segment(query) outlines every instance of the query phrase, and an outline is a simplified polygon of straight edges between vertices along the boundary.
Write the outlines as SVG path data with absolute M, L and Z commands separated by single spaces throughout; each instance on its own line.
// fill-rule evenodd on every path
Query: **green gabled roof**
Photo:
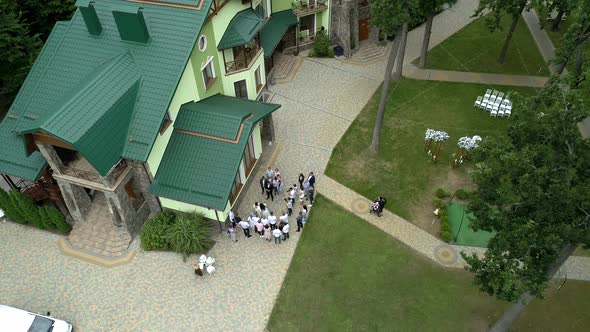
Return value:
M 158 196 L 218 210 L 224 211 L 249 138 L 256 123 L 277 109 L 281 106 L 220 95 L 216 95 L 198 102 L 183 105 L 174 124 L 174 131 L 163 157 L 150 190 Z M 238 142 L 230 142 L 226 139 L 220 139 L 228 131 L 225 123 L 230 113 L 241 120 L 239 126 L 243 126 L 239 137 L 232 139 Z M 204 129 L 201 125 L 194 122 L 200 119 L 192 113 L 202 113 L 213 114 L 213 110 L 218 110 L 219 114 L 216 121 L 209 122 L 208 134 L 192 131 Z
M 32 174 L 38 175 L 46 164 L 37 151 L 27 158 L 21 138 L 15 140 L 15 135 L 23 129 L 31 129 L 33 124 L 25 115 L 46 119 L 63 110 L 59 106 L 71 99 L 71 94 L 104 65 L 122 54 L 130 54 L 141 77 L 140 83 L 137 87 L 135 104 L 130 103 L 131 96 L 127 95 L 120 102 L 126 101 L 130 117 L 120 157 L 145 161 L 157 136 L 162 122 L 213 0 L 202 0 L 201 10 L 119 0 L 95 0 L 94 7 L 103 30 L 99 36 L 90 35 L 79 9 L 70 21 L 57 23 L 42 50 L 8 113 L 14 114 L 17 119 L 7 118 L 0 124 L 0 144 L 3 148 L 0 158 L 0 172 L 34 180 Z M 149 33 L 149 40 L 145 43 L 122 41 L 112 13 L 121 3 L 141 8 Z M 97 168 L 105 169 L 102 164 L 95 164 L 106 152 L 100 150 L 101 142 L 92 143 L 90 139 L 96 133 L 87 132 L 90 155 L 83 155 Z M 97 102 L 96 109 L 103 103 L 106 108 L 112 107 L 113 97 L 106 98 L 97 92 L 94 97 L 89 93 L 84 96 L 88 101 Z M 201 1 L 161 1 L 197 6 Z M 95 130 L 103 130 L 103 124 L 96 123 Z M 78 0 L 78 5 L 86 5 L 88 0 Z M 124 129 L 118 128 L 119 134 Z
M 298 20 L 291 9 L 273 13 L 268 21 L 260 32 L 260 39 L 261 45 L 264 50 L 264 55 L 266 59 L 271 56 L 274 50 L 289 28 L 291 26 L 298 24 Z
M 249 8 L 240 12 L 232 18 L 225 32 L 218 45 L 218 50 L 226 49 L 246 44 L 253 39 L 256 33 L 263 27 L 265 20 L 261 17 L 253 9 Z
M 141 77 L 133 59 L 129 53 L 125 53 L 114 58 L 99 67 L 85 78 L 70 92 L 52 108 L 55 112 L 45 114 L 36 120 L 32 120 L 30 125 L 21 129 L 22 134 L 31 133 L 41 131 L 48 133 L 74 146 L 97 170 L 100 174 L 105 175 L 120 160 L 127 138 L 127 134 L 136 99 Z M 21 125 L 26 126 L 28 121 L 22 120 Z

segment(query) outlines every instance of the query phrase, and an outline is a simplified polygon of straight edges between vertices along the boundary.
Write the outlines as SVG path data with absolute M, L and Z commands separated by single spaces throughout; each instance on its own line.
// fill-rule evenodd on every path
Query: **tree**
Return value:
M 410 19 L 406 12 L 402 11 L 407 1 L 372 0 L 371 5 L 371 23 L 387 36 L 396 36 L 390 51 L 384 75 L 384 80 L 382 88 L 382 92 L 373 134 L 372 142 L 369 149 L 374 153 L 378 153 L 380 144 L 381 129 L 389 90 L 391 82 L 392 71 L 395 63 L 400 43 L 400 27 Z
M 26 21 L 30 22 L 30 28 L 33 34 L 39 34 L 42 40 L 45 41 L 48 37 L 53 27 L 57 21 L 65 20 L 69 20 L 76 9 L 75 4 L 75 0 L 45 0 L 41 6 L 38 0 L 16 0 L 19 11 L 21 11 Z
M 15 222 L 22 224 L 27 224 L 25 219 L 20 212 L 15 206 L 10 194 L 1 189 L 0 190 L 0 207 L 4 212 L 7 218 Z
M 70 225 L 66 223 L 64 215 L 57 209 L 52 207 L 43 207 L 47 216 L 55 229 L 61 233 L 64 234 L 68 233 L 71 229 Z
M 420 57 L 419 64 L 420 69 L 425 67 L 429 44 L 432 28 L 434 17 L 438 11 L 440 11 L 444 5 L 451 5 L 455 4 L 457 0 L 419 0 L 419 8 L 424 15 L 425 13 L 426 19 L 425 28 Z
M 543 100 L 545 107 L 542 114 L 525 106 L 530 100 L 515 101 L 516 112 L 510 123 L 507 137 L 486 138 L 475 152 L 475 157 L 478 162 L 471 176 L 478 189 L 469 206 L 476 218 L 473 224 L 475 230 L 495 231 L 496 235 L 491 239 L 484 257 L 462 255 L 468 264 L 467 269 L 474 273 L 474 283 L 483 291 L 500 299 L 516 302 L 493 329 L 504 331 L 533 297 L 541 297 L 549 279 L 579 244 L 590 245 L 590 142 L 582 138 L 576 124 L 590 115 L 589 110 L 584 108 L 576 91 L 565 88 L 560 80 L 548 87 Z
M 16 95 L 27 75 L 42 45 L 40 38 L 37 34 L 30 34 L 29 26 L 24 20 L 13 1 L 0 1 L 0 99 L 10 104 Z
M 488 29 L 492 32 L 498 29 L 501 29 L 501 17 L 505 14 L 511 15 L 512 22 L 500 54 L 498 59 L 498 63 L 503 64 L 513 33 L 514 32 L 519 19 L 524 9 L 527 8 L 527 4 L 528 0 L 481 0 L 479 6 L 473 15 L 479 17 L 484 16 L 485 22 Z

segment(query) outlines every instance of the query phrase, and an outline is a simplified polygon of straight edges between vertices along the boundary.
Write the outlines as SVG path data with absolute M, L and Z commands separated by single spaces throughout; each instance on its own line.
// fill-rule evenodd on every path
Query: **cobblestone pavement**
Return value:
M 216 274 L 198 278 L 194 275 L 190 260 L 185 263 L 178 254 L 159 252 L 139 252 L 134 260 L 129 264 L 108 269 L 61 254 L 56 244 L 60 236 L 27 227 L 7 222 L 0 224 L 0 260 L 2 264 L 0 271 L 0 303 L 42 313 L 49 311 L 55 316 L 70 321 L 78 331 L 263 331 L 275 298 L 279 291 L 295 248 L 299 233 L 292 231 L 290 240 L 279 245 L 266 243 L 256 235 L 246 239 L 242 233 L 238 233 L 238 242 L 234 243 L 217 233 L 214 239 L 218 241 L 209 254 L 216 259 Z

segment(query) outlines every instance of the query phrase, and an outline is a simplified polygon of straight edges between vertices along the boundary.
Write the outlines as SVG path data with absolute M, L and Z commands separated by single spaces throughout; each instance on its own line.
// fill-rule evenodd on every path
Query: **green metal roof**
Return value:
M 282 11 L 271 14 L 270 19 L 260 32 L 260 40 L 264 53 L 265 59 L 271 56 L 274 50 L 289 28 L 289 27 L 297 24 L 298 20 L 291 9 Z
M 85 143 L 88 147 L 83 155 L 96 168 L 103 169 L 107 166 L 98 161 L 108 155 L 108 164 L 113 158 L 101 140 L 102 134 L 93 131 L 101 131 L 108 127 L 103 121 L 119 119 L 122 113 L 129 117 L 128 123 L 117 123 L 116 136 L 117 140 L 122 136 L 123 142 L 117 141 L 117 148 L 122 147 L 120 157 L 136 160 L 145 161 L 157 136 L 162 122 L 213 0 L 204 0 L 200 10 L 118 0 L 95 0 L 94 6 L 102 28 L 100 35 L 96 36 L 89 33 L 80 11 L 76 12 L 70 21 L 58 22 L 55 26 L 9 111 L 16 119 L 8 117 L 0 123 L 0 172 L 34 180 L 45 166 L 45 160 L 36 152 L 27 158 L 21 136 L 16 136 L 20 131 L 33 129 L 36 120 L 58 118 L 60 114 L 72 114 L 63 109 L 83 102 L 72 99 L 79 97 L 92 104 L 94 111 L 103 107 L 102 117 L 94 117 L 86 124 L 83 118 L 61 118 L 63 128 L 58 128 L 58 122 L 51 126 L 55 132 L 68 132 L 67 128 L 74 128 L 81 123 L 88 127 Z M 142 14 L 147 24 L 150 39 L 145 43 L 122 41 L 113 14 L 121 3 L 142 9 Z M 124 54 L 135 63 L 135 73 L 141 76 L 133 103 L 129 86 L 130 80 L 122 80 L 114 75 L 100 79 L 96 77 L 104 65 Z M 112 79 L 111 85 L 124 85 L 129 90 L 121 91 L 118 99 L 116 88 L 107 88 L 107 79 Z M 82 91 L 84 83 L 104 87 L 104 91 Z M 165 1 L 198 6 L 199 1 Z M 76 5 L 83 6 L 88 4 L 88 0 L 79 0 Z M 92 134 L 97 141 L 92 142 Z
M 218 210 L 224 211 L 249 138 L 256 123 L 278 109 L 280 105 L 259 102 L 219 95 L 215 95 L 201 101 L 183 105 L 174 124 L 175 128 L 151 187 L 151 192 L 159 196 Z M 224 140 L 196 135 L 201 134 L 222 138 L 229 137 L 228 127 L 225 122 L 231 117 L 240 120 L 239 126 L 243 126 L 241 134 L 237 137 L 231 137 L 238 142 L 229 142 Z M 195 113 L 218 114 L 216 121 L 208 122 L 207 133 L 193 130 L 204 130 L 204 126 L 195 122 L 201 120 Z
M 232 18 L 218 46 L 218 50 L 226 49 L 246 44 L 254 37 L 264 24 L 265 20 L 256 13 L 253 9 L 249 8 L 240 12 Z

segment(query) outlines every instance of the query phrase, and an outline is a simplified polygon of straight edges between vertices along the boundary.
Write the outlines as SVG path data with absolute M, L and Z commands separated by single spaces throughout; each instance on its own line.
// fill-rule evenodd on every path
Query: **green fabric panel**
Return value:
M 192 108 L 183 106 L 175 123 L 175 130 L 167 147 L 150 190 L 154 194 L 179 201 L 219 210 L 224 210 L 243 156 L 247 142 L 256 123 L 277 109 L 281 106 L 220 95 L 216 95 L 196 103 Z M 207 105 L 227 105 L 223 108 L 219 107 L 219 123 L 226 119 L 228 113 L 237 113 L 241 118 L 244 114 L 253 115 L 243 122 L 244 128 L 237 144 L 188 134 L 180 132 L 176 129 L 198 128 L 196 124 L 192 123 L 196 118 L 183 115 L 183 113 L 195 113 L 201 112 L 198 107 L 202 103 L 206 111 L 210 110 Z
M 40 118 L 48 118 L 58 111 L 55 106 L 72 98 L 67 94 L 80 86 L 81 82 L 99 67 L 117 56 L 128 52 L 132 55 L 142 77 L 134 110 L 131 116 L 128 133 L 130 139 L 126 140 L 123 151 L 123 158 L 145 161 L 158 134 L 159 129 L 207 15 L 213 0 L 204 0 L 200 10 L 186 9 L 142 3 L 124 2 L 128 6 L 142 7 L 144 17 L 150 33 L 150 40 L 147 44 L 122 41 L 116 26 L 112 11 L 121 4 L 122 0 L 103 0 L 95 2 L 94 6 L 103 29 L 99 36 L 94 36 L 89 33 L 80 11 L 76 12 L 70 21 L 57 23 L 42 50 L 10 109 L 18 118 L 9 130 L 0 134 L 0 144 L 5 149 L 12 151 L 10 155 L 5 153 L 0 153 L 0 172 L 30 179 L 29 168 L 41 169 L 45 164 L 26 157 L 22 141 L 13 139 L 11 132 L 32 127 L 37 121 L 23 117 L 28 114 Z M 193 2 L 187 0 L 185 4 L 198 5 L 197 1 Z M 4 168 L 8 164 L 19 165 Z M 84 6 L 84 1 L 78 2 Z M 97 101 L 104 100 L 97 97 Z
M 257 32 L 261 29 L 264 24 L 265 20 L 257 14 L 254 10 L 249 8 L 240 12 L 232 18 L 218 46 L 218 50 L 226 49 L 246 44 L 253 39 Z
M 265 58 L 271 57 L 272 53 L 289 28 L 289 27 L 298 23 L 297 17 L 293 13 L 292 9 L 274 13 L 270 16 L 270 19 L 260 32 L 260 41 L 264 51 Z

